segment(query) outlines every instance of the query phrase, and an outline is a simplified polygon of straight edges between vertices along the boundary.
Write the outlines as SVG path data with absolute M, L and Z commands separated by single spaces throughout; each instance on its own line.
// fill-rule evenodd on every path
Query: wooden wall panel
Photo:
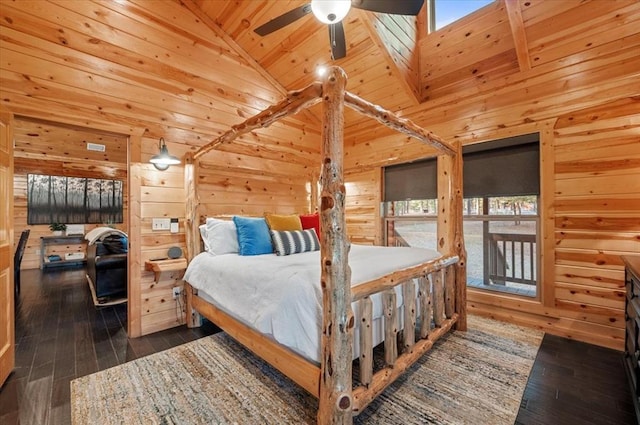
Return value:
M 19 118 L 15 120 L 14 139 L 15 144 L 14 157 L 14 234 L 17 242 L 22 231 L 28 228 L 31 230 L 21 265 L 21 269 L 40 268 L 40 237 L 52 235 L 48 225 L 27 225 L 27 174 L 45 174 L 63 176 L 115 179 L 123 181 L 123 193 L 127 193 L 127 137 L 84 128 L 66 126 L 40 121 L 27 120 Z M 128 228 L 126 221 L 128 210 L 126 195 L 123 200 L 125 222 L 116 224 L 111 223 L 99 224 L 85 224 L 85 232 L 101 225 L 112 225 L 127 232 Z M 105 145 L 105 152 L 87 151 L 88 142 Z M 71 251 L 82 251 L 79 246 Z
M 276 161 L 261 161 L 261 166 L 255 163 L 253 158 L 241 155 L 229 155 L 219 152 L 207 154 L 201 161 L 198 176 L 198 195 L 200 199 L 199 214 L 205 217 L 231 216 L 236 215 L 261 216 L 266 212 L 281 214 L 301 214 L 316 210 L 311 204 L 311 170 L 308 166 Z
M 556 306 L 564 310 L 571 308 L 593 313 L 594 317 L 584 317 L 585 322 L 597 322 L 598 313 L 607 317 L 606 309 L 610 309 L 616 320 L 601 324 L 618 328 L 623 327 L 624 294 L 623 265 L 619 255 L 640 254 L 640 169 L 638 165 L 640 156 L 640 131 L 639 110 L 617 118 L 599 117 L 596 111 L 585 110 L 576 116 L 584 116 L 590 114 L 593 119 L 588 123 L 577 123 L 571 126 L 568 120 L 560 119 L 555 139 L 556 143 L 556 201 L 559 207 L 556 212 L 556 273 L 555 294 Z M 624 110 L 625 106 L 618 102 L 610 107 L 614 112 L 618 108 Z
M 65 2 L 43 2 L 4 3 L 0 11 L 3 25 L 2 85 L 4 103 L 11 103 L 11 109 L 23 115 L 46 117 L 53 112 L 57 121 L 78 123 L 79 118 L 102 121 L 100 128 L 128 127 L 131 131 L 136 128 L 147 128 L 150 135 L 203 144 L 244 117 L 254 114 L 282 97 L 259 73 L 209 28 L 178 2 L 131 2 L 124 5 L 118 3 L 83 1 L 75 5 Z M 290 135 L 312 130 L 299 116 L 284 121 L 301 130 L 289 131 Z M 47 112 L 47 101 L 52 98 L 59 99 L 56 110 Z M 59 114 L 60 107 L 67 115 Z
M 464 88 L 477 86 L 479 81 L 483 84 L 516 73 L 519 68 L 513 39 L 504 4 L 499 0 L 472 14 L 462 18 L 454 25 L 450 25 L 423 38 L 420 47 L 420 72 L 422 101 L 431 100 L 448 95 L 452 95 Z
M 382 245 L 382 238 L 380 216 L 381 188 L 381 177 L 382 173 L 380 168 L 376 168 L 368 170 L 349 173 L 345 173 L 345 181 L 346 193 L 345 208 L 347 224 L 347 233 L 351 242 L 354 243 L 372 245 Z
M 140 237 L 140 260 L 139 269 L 141 276 L 139 284 L 140 322 L 140 333 L 144 335 L 183 324 L 185 319 L 181 313 L 184 303 L 182 299 L 178 301 L 173 299 L 173 287 L 183 287 L 182 279 L 183 271 L 160 273 L 157 283 L 153 272 L 145 270 L 145 261 L 167 257 L 169 248 L 176 246 L 186 252 L 186 234 L 185 221 L 186 211 L 184 202 L 186 198 L 184 186 L 184 169 L 181 165 L 169 167 L 166 171 L 159 171 L 147 162 L 150 155 L 157 153 L 157 139 L 142 137 L 141 146 L 143 162 L 139 167 L 141 171 L 139 200 L 140 204 L 140 216 L 138 221 Z M 172 233 L 168 230 L 156 231 L 152 229 L 152 218 L 178 218 L 179 228 L 177 233 Z M 170 153 L 174 154 L 178 147 L 175 143 L 168 142 L 167 146 Z
M 640 171 L 637 161 L 640 150 L 640 104 L 636 98 L 631 109 L 627 99 L 611 101 L 607 108 L 600 105 L 557 117 L 556 128 L 551 136 L 553 148 L 543 150 L 542 162 L 551 164 L 550 183 L 550 204 L 555 212 L 541 208 L 543 221 L 553 227 L 549 233 L 553 240 L 545 254 L 553 259 L 548 265 L 554 269 L 542 275 L 541 290 L 545 297 L 539 300 L 526 300 L 469 290 L 470 308 L 477 313 L 536 327 L 552 333 L 618 349 L 622 348 L 624 333 L 624 273 L 620 255 L 640 253 Z M 373 211 L 379 200 L 360 205 L 366 217 L 374 221 Z M 531 132 L 536 123 L 531 123 L 527 127 L 521 126 L 520 134 Z M 371 147 L 366 152 L 367 158 L 372 158 Z M 357 168 L 351 170 L 350 175 L 356 175 Z M 599 112 L 604 110 L 608 113 L 600 117 Z M 499 130 L 494 137 L 501 138 Z M 357 152 L 355 147 L 349 153 Z

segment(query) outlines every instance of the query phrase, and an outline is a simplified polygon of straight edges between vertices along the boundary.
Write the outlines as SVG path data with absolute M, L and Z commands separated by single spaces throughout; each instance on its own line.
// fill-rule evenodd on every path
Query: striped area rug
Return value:
M 277 371 L 242 347 L 225 334 L 220 333 L 75 380 L 71 384 L 72 424 L 315 424 L 317 401 Z M 469 331 L 449 333 L 353 421 L 359 424 L 514 424 L 523 392 L 543 334 L 537 331 L 482 318 L 470 316 Z

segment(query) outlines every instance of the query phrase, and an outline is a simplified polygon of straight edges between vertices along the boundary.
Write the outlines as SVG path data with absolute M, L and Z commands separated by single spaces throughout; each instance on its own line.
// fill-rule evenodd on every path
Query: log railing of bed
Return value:
M 267 126 L 280 119 L 323 101 L 323 121 L 321 154 L 322 166 L 319 209 L 321 221 L 321 285 L 323 296 L 323 315 L 320 365 L 311 362 L 235 319 L 198 296 L 197 291 L 185 282 L 187 297 L 187 323 L 196 327 L 202 314 L 239 342 L 282 372 L 319 399 L 318 424 L 348 424 L 381 392 L 429 349 L 436 340 L 451 329 L 466 330 L 466 258 L 462 227 L 462 159 L 460 142 L 453 146 L 415 124 L 346 91 L 346 75 L 340 67 L 331 67 L 324 80 L 297 91 L 290 92 L 284 100 L 231 129 L 193 154 L 188 154 L 185 163 L 185 183 L 187 190 L 187 256 L 189 261 L 200 252 L 198 201 L 196 187 L 199 157 L 223 143 L 229 143 L 242 134 Z M 348 256 L 350 246 L 346 234 L 345 205 L 345 187 L 343 177 L 343 113 L 345 104 L 393 129 L 418 139 L 438 150 L 438 249 L 442 256 L 417 266 L 397 271 L 352 288 Z M 384 313 L 384 366 L 375 372 L 373 367 L 372 308 L 371 295 L 382 293 Z M 359 382 L 355 387 L 352 382 L 352 347 L 355 326 L 359 326 L 360 333 Z M 394 287 L 401 285 L 404 306 L 402 310 L 404 327 L 400 327 Z M 351 306 L 352 301 L 360 303 L 361 319 L 356 324 Z M 413 278 L 418 280 L 417 295 Z

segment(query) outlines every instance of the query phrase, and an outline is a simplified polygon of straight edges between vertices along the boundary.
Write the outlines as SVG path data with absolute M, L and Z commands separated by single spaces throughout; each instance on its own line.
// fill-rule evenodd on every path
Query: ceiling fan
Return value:
M 352 7 L 359 9 L 381 13 L 405 15 L 417 15 L 425 0 L 311 0 L 311 2 L 298 7 L 275 18 L 253 30 L 258 34 L 264 36 L 284 27 L 311 13 L 320 21 L 328 25 L 332 57 L 333 61 L 346 56 L 346 46 L 344 30 L 342 21 Z

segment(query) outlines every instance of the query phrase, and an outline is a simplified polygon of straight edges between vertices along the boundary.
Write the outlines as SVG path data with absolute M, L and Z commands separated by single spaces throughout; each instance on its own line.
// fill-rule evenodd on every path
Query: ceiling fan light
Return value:
M 351 4 L 351 0 L 311 0 L 311 8 L 313 13 L 317 19 L 326 24 L 333 24 L 342 21 L 350 10 Z

